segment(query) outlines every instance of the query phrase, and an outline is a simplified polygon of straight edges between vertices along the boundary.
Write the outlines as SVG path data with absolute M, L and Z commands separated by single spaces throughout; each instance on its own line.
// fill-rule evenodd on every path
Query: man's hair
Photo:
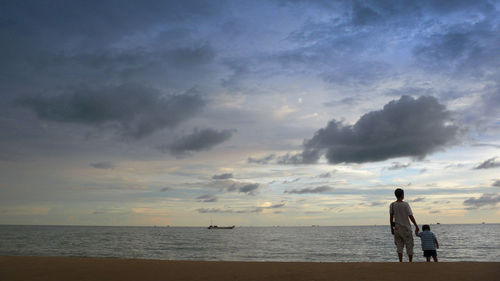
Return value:
M 400 198 L 404 195 L 404 191 L 400 188 L 397 188 L 394 193 L 396 197 L 396 198 Z
M 430 226 L 428 225 L 423 225 L 422 228 L 423 231 L 428 230 L 430 231 Z

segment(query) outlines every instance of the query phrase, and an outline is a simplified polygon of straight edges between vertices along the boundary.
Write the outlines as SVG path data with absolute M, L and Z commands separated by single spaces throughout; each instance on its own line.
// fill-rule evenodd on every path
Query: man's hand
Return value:
M 394 229 L 391 225 L 391 234 L 394 235 Z
M 418 226 L 415 230 L 415 235 L 418 235 L 419 230 Z

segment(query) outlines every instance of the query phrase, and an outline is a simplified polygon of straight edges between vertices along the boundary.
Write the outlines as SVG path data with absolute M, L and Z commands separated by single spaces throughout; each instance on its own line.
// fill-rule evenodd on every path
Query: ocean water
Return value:
M 104 257 L 175 260 L 246 261 L 298 261 L 321 262 L 377 262 L 398 261 L 392 235 L 388 226 L 346 226 L 324 227 L 237 227 L 231 230 L 211 230 L 199 227 L 105 227 L 83 226 L 16 226 L 0 225 L 0 255 L 60 256 L 79 257 Z M 500 262 L 500 224 L 480 224 L 476 225 L 432 225 L 431 229 L 436 235 L 440 245 L 438 256 L 441 261 L 493 261 Z M 415 237 L 414 261 L 425 261 L 420 246 L 420 238 Z

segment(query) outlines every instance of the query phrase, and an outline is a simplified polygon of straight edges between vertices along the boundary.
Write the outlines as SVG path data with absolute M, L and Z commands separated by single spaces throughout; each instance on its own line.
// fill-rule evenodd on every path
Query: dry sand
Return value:
M 291 262 L 226 262 L 180 261 L 138 260 L 90 258 L 43 257 L 0 257 L 0 281 L 63 280 L 67 281 L 90 280 L 94 281 L 133 280 L 147 281 L 152 280 L 177 280 L 181 281 L 198 280 L 215 280 L 219 281 L 232 280 L 270 280 L 274 281 L 287 280 L 341 280 L 345 281 L 354 280 L 444 280 L 448 281 L 457 280 L 479 281 L 500 280 L 500 263 L 484 262 L 395 263 L 323 263 Z

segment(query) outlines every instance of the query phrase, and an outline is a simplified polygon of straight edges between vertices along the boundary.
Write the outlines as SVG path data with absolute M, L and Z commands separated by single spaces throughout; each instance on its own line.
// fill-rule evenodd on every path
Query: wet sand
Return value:
M 219 281 L 234 280 L 270 280 L 274 281 L 287 280 L 380 280 L 447 280 L 479 280 L 483 281 L 500 280 L 500 262 L 450 262 L 428 263 L 421 262 L 413 263 L 319 263 L 297 262 L 223 262 L 201 261 L 177 261 L 89 258 L 0 256 L 0 280 L 4 281 L 59 280 L 69 280 L 74 281 L 83 280 L 102 281 L 127 280 L 215 280 Z

